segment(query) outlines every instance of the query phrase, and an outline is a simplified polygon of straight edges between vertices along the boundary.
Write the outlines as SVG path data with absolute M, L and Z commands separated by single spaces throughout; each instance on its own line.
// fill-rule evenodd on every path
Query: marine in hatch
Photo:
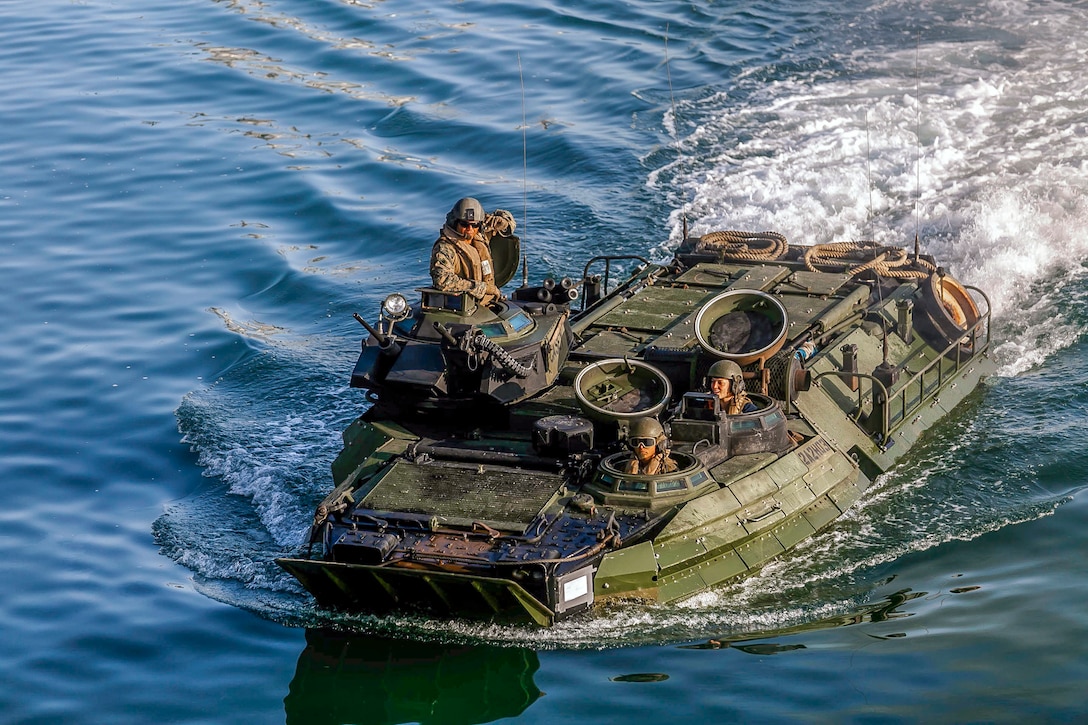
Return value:
M 728 415 L 734 415 L 751 412 L 758 410 L 758 406 L 749 399 L 745 391 L 742 370 L 736 362 L 729 360 L 720 360 L 712 364 L 707 374 L 707 384 L 709 391 L 718 397 L 721 410 Z
M 455 293 L 466 293 L 484 305 L 503 299 L 503 295 L 495 283 L 494 265 L 490 247 L 491 237 L 496 234 L 507 235 L 514 233 L 516 223 L 509 211 L 499 209 L 486 215 L 481 204 L 476 198 L 467 197 L 459 200 L 449 212 L 432 249 L 430 271 L 434 287 L 444 292 Z
M 634 474 L 656 475 L 674 472 L 679 469 L 676 461 L 671 457 L 664 429 L 660 422 L 650 417 L 636 419 L 631 425 L 627 440 L 627 445 L 631 452 L 629 459 L 622 462 L 621 468 L 625 473 Z

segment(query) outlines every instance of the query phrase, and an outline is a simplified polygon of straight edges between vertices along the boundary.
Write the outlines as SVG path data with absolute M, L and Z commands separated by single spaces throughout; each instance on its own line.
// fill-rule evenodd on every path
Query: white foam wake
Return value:
M 664 176 L 684 194 L 683 207 L 673 217 L 672 242 L 680 240 L 681 215 L 687 216 L 693 236 L 717 229 L 774 229 L 796 243 L 811 244 L 862 238 L 909 247 L 918 233 L 922 251 L 933 254 L 961 280 L 988 291 L 995 317 L 996 354 L 1005 376 L 1019 373 L 1073 342 L 1086 329 L 1068 303 L 1081 301 L 1088 237 L 1081 232 L 1088 223 L 1088 77 L 1082 71 L 1088 56 L 1088 19 L 1084 10 L 1055 4 L 1049 16 L 1002 4 L 985 11 L 987 20 L 1023 31 L 1016 45 L 1003 33 L 970 42 L 903 42 L 911 47 L 871 47 L 838 59 L 839 70 L 829 76 L 826 68 L 768 83 L 758 68 L 740 75 L 731 87 L 707 98 L 679 102 L 675 115 L 686 159 L 651 173 L 650 185 L 660 185 Z

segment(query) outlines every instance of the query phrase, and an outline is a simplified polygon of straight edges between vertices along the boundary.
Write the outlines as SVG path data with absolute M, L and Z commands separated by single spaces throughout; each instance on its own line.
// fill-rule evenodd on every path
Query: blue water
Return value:
M 0 2 L 0 219 L 2 334 L 0 350 L 0 720 L 6 723 L 517 722 L 941 721 L 1072 722 L 1088 718 L 1088 530 L 1086 433 L 1088 428 L 1088 4 L 1081 2 L 596 2 L 577 5 L 389 0 L 177 0 L 173 2 Z M 921 246 L 991 295 L 998 373 L 831 529 L 752 577 L 672 606 L 623 605 L 544 631 L 403 618 L 329 617 L 271 561 L 301 546 L 343 428 L 365 403 L 346 383 L 361 333 L 350 313 L 372 316 L 385 293 L 418 287 L 443 213 L 466 193 L 516 213 L 533 277 L 579 274 L 585 258 L 606 251 L 666 256 L 683 230 L 774 229 L 803 244 L 861 238 Z

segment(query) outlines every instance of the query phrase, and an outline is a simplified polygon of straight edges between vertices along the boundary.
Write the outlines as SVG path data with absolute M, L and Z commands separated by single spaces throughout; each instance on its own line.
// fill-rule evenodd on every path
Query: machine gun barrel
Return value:
M 448 328 L 440 322 L 434 320 L 433 326 L 446 341 L 452 346 L 457 347 L 458 343 L 457 339 L 452 334 Z
M 378 341 L 382 354 L 399 353 L 401 347 L 393 340 L 392 336 L 384 334 L 365 321 L 358 313 L 353 313 L 354 318 Z
M 357 313 L 353 313 L 353 317 L 377 340 L 382 347 L 386 347 L 388 344 L 388 337 L 376 329 L 367 322 Z

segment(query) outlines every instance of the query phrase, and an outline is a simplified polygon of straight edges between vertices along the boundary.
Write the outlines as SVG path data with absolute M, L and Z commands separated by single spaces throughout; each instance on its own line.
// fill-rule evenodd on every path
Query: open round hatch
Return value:
M 612 358 L 591 363 L 577 375 L 574 384 L 574 391 L 580 406 L 589 417 L 599 421 L 621 421 L 656 415 L 663 409 L 671 397 L 672 387 L 668 378 L 661 370 L 644 361 Z
M 695 324 L 696 337 L 704 350 L 717 357 L 732 360 L 742 365 L 768 358 L 779 350 L 785 341 L 789 318 L 784 307 L 775 297 L 757 290 L 731 290 L 718 295 L 703 305 L 696 317 Z

